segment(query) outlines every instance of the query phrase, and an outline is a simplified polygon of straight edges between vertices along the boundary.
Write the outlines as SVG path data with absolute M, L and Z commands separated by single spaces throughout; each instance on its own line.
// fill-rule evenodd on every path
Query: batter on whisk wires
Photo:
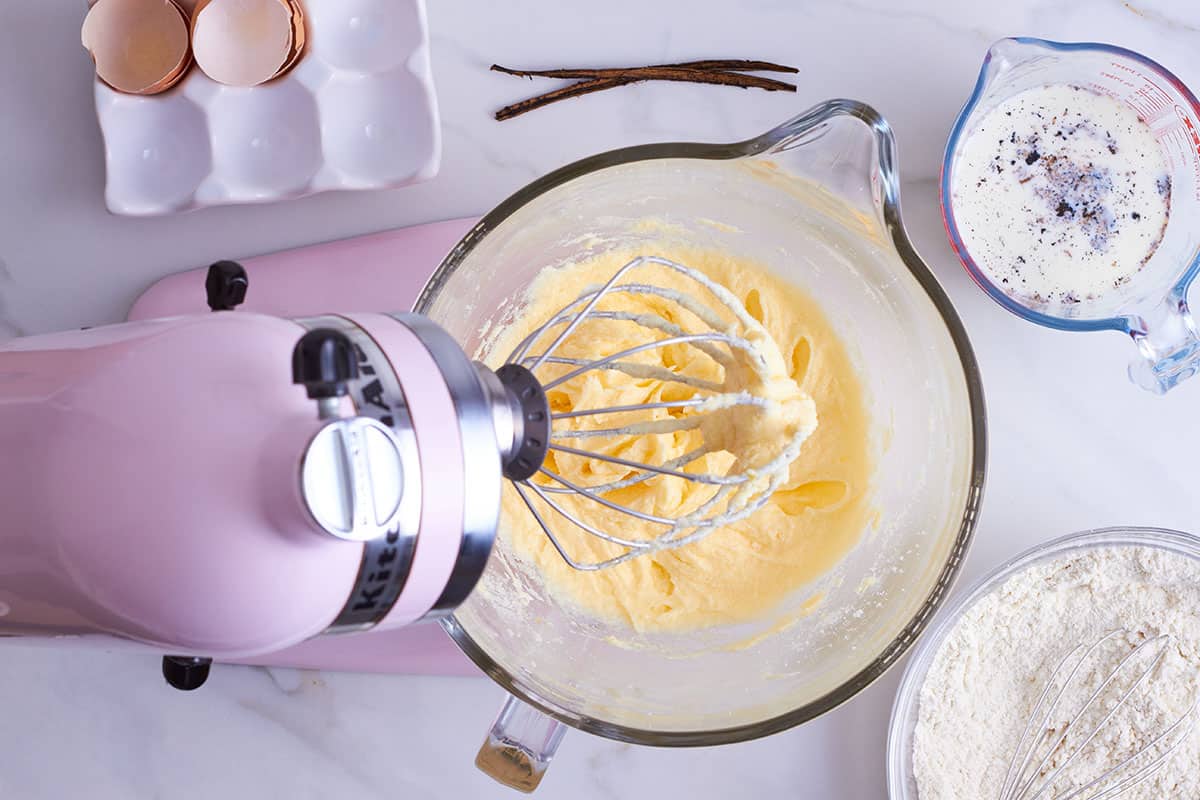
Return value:
M 667 267 L 644 266 L 634 280 L 655 286 L 653 293 L 617 293 L 600 301 L 601 318 L 589 318 L 564 341 L 554 360 L 562 362 L 550 378 L 566 376 L 578 363 L 590 363 L 646 341 L 646 331 L 630 319 L 664 321 L 687 332 L 727 328 L 752 342 L 750 357 L 731 352 L 716 360 L 697 346 L 661 346 L 622 360 L 627 368 L 590 370 L 560 384 L 548 380 L 550 407 L 559 419 L 555 441 L 586 445 L 608 457 L 655 464 L 673 463 L 702 446 L 706 452 L 685 469 L 719 475 L 784 456 L 789 461 L 771 498 L 751 516 L 729 523 L 688 546 L 640 556 L 600 571 L 582 573 L 565 562 L 514 490 L 505 495 L 503 533 L 513 551 L 535 564 L 551 591 L 588 613 L 625 622 L 637 630 L 688 630 L 760 617 L 835 564 L 853 546 L 870 520 L 867 493 L 870 470 L 868 420 L 860 384 L 846 351 L 816 302 L 760 265 L 724 254 L 678 246 L 657 248 L 657 253 L 695 270 L 716 285 L 706 288 Z M 561 308 L 605 283 L 638 252 L 610 252 L 563 268 L 546 270 L 531 287 L 518 317 L 487 345 L 484 359 L 496 365 Z M 669 478 L 632 482 L 605 495 L 620 504 L 654 515 L 686 519 L 712 497 L 712 488 Z M 621 464 L 558 450 L 550 453 L 545 468 L 577 486 L 620 482 L 629 471 Z M 553 498 L 591 525 L 633 539 L 650 539 L 660 533 L 638 519 L 614 512 L 586 498 L 557 495 Z M 594 563 L 620 557 L 623 549 L 564 525 L 554 533 L 572 561 Z M 679 404 L 703 402 L 700 387 L 720 388 L 723 397 L 756 400 L 756 406 L 710 402 L 700 427 L 686 424 L 696 409 Z M 661 404 L 651 419 L 617 413 L 572 415 L 573 410 L 647 405 Z M 724 321 L 699 319 L 717 298 L 712 293 L 731 293 L 735 303 Z M 602 440 L 587 438 L 597 428 L 611 432 Z M 783 452 L 788 442 L 803 441 L 797 452 Z M 542 505 L 544 518 L 555 517 Z

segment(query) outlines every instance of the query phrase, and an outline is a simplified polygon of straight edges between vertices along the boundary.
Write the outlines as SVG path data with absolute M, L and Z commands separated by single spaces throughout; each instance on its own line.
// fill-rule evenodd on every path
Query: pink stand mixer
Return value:
M 496 531 L 502 475 L 525 476 L 545 452 L 548 424 L 545 400 L 527 371 L 513 364 L 495 373 L 472 363 L 445 332 L 419 316 L 370 314 L 288 320 L 229 310 L 243 300 L 248 279 L 238 264 L 222 261 L 209 272 L 208 299 L 214 313 L 15 340 L 0 349 L 0 451 L 16 466 L 0 493 L 8 517 L 0 538 L 4 559 L 0 632 L 7 635 L 111 635 L 165 650 L 164 672 L 171 685 L 191 689 L 203 682 L 211 659 L 234 660 L 281 651 L 323 633 L 394 628 L 443 615 L 466 599 L 487 562 Z

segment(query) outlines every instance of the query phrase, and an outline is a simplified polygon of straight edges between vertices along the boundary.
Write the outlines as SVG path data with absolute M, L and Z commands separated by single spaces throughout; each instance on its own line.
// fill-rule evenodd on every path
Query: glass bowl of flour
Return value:
M 1071 651 L 1119 631 L 1133 640 L 1170 635 L 1170 646 L 1128 704 L 1043 795 L 1042 800 L 1077 796 L 1070 792 L 1120 762 L 1117 747 L 1139 748 L 1194 707 L 1200 692 L 1200 538 L 1180 532 L 1148 528 L 1109 528 L 1073 534 L 1039 546 L 1002 565 L 951 606 L 918 646 L 905 672 L 893 710 L 888 741 L 888 785 L 891 800 L 995 800 L 1001 793 L 1011 761 L 1040 696 L 1055 669 Z M 1200 730 L 1192 729 L 1151 778 L 1119 795 L 1124 800 L 1200 796 Z M 1097 671 L 1097 686 L 1107 669 Z

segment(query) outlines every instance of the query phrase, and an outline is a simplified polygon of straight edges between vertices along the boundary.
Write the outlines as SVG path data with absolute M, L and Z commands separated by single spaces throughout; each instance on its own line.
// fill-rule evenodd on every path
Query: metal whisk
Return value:
M 1057 800 L 1111 800 L 1156 775 L 1191 732 L 1197 713 L 1195 701 L 1180 717 L 1154 735 L 1149 742 L 1095 776 L 1087 776 L 1081 785 L 1078 779 L 1060 794 L 1049 794 L 1066 769 L 1072 766 L 1121 711 L 1129 708 L 1130 699 L 1145 689 L 1176 640 L 1168 633 L 1146 639 L 1120 658 L 1115 667 L 1108 671 L 1061 728 L 1053 721 L 1073 687 L 1082 699 L 1081 680 L 1104 665 L 1101 654 L 1105 646 L 1132 635 L 1119 629 L 1090 644 L 1074 648 L 1059 662 L 1040 695 L 1010 763 L 1000 795 L 1000 800 L 1037 800 L 1042 797 Z M 1095 718 L 1094 728 L 1082 725 L 1086 716 L 1090 726 Z M 1071 734 L 1073 742 L 1064 745 Z
M 731 292 L 699 272 L 661 257 L 641 256 L 626 263 L 604 285 L 584 292 L 525 338 L 509 356 L 508 363 L 527 368 L 547 392 L 595 371 L 615 371 L 685 387 L 687 398 L 596 408 L 576 408 L 551 415 L 549 451 L 606 462 L 627 470 L 621 478 L 584 486 L 542 465 L 536 472 L 543 480 L 526 479 L 513 482 L 523 501 L 564 560 L 578 570 L 599 570 L 636 557 L 693 543 L 720 527 L 748 517 L 763 506 L 788 477 L 789 467 L 815 426 L 800 426 L 765 464 L 736 464 L 737 473 L 689 472 L 686 468 L 715 449 L 708 443 L 661 464 L 650 464 L 584 448 L 588 441 L 622 436 L 663 434 L 700 428 L 707 414 L 741 406 L 757 413 L 770 413 L 779 401 L 747 391 L 728 391 L 726 386 L 661 366 L 629 360 L 661 348 L 683 346 L 694 348 L 727 370 L 737 360 L 765 374 L 769 367 L 757 342 L 767 337 L 766 331 Z M 694 510 L 675 519 L 636 509 L 619 501 L 612 493 L 654 479 L 674 479 L 709 485 L 714 491 Z M 646 335 L 646 341 L 592 361 L 561 356 L 563 346 L 587 319 L 627 322 Z M 650 538 L 637 539 L 600 529 L 560 503 L 562 495 L 576 495 L 656 527 L 660 531 Z M 556 532 L 559 524 L 569 525 L 625 549 L 621 554 L 593 563 L 582 562 L 570 556 Z M 602 299 L 619 295 L 642 296 L 684 311 L 705 329 L 690 332 L 660 313 L 598 309 Z M 695 294 L 641 282 L 619 283 L 633 271 L 653 265 L 683 275 L 696 290 Z M 588 430 L 568 429 L 567 420 L 605 414 L 627 415 L 645 413 L 647 418 L 612 427 Z M 724 315 L 698 298 L 706 295 L 725 311 Z

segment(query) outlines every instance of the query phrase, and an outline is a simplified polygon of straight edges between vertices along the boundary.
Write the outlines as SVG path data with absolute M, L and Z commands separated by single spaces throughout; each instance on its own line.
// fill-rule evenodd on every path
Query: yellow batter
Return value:
M 725 451 L 707 454 L 686 469 L 721 474 L 770 460 L 797 429 L 820 420 L 791 465 L 789 478 L 766 506 L 747 519 L 734 522 L 685 547 L 646 555 L 602 571 L 579 572 L 566 565 L 511 486 L 505 491 L 502 534 L 510 550 L 537 566 L 552 593 L 589 614 L 624 622 L 637 631 L 684 631 L 749 620 L 769 612 L 809 581 L 830 569 L 854 545 L 868 523 L 869 425 L 862 389 L 844 348 L 816 303 L 797 288 L 756 264 L 716 252 L 658 246 L 655 253 L 698 270 L 734 292 L 778 346 L 764 346 L 773 373 L 768 380 L 745 372 L 742 362 L 725 369 L 690 345 L 657 348 L 637 360 L 641 363 L 781 400 L 788 413 L 767 415 L 740 407 L 714 413 L 701 429 L 569 441 L 572 446 L 659 465 L 708 443 L 719 442 Z M 531 331 L 587 289 L 604 283 L 638 252 L 623 250 L 543 273 L 531 288 L 519 318 L 488 346 L 484 360 L 497 367 Z M 677 382 L 599 369 L 550 390 L 553 412 L 683 399 L 701 395 Z M 676 519 L 696 509 L 714 489 L 665 476 L 612 492 L 605 497 L 646 512 Z M 555 355 L 593 360 L 654 338 L 628 321 L 588 320 Z M 594 526 L 631 539 L 651 538 L 664 529 L 607 509 L 586 499 L 556 494 L 556 501 Z M 624 549 L 576 529 L 535 498 L 534 502 L 574 559 L 593 563 L 621 554 Z M 582 486 L 595 485 L 627 476 L 627 467 L 552 451 L 546 468 Z M 689 332 L 705 329 L 695 317 L 659 297 L 620 295 L 605 299 L 599 309 L 665 315 Z M 583 417 L 556 423 L 555 430 L 614 428 L 634 422 L 687 416 L 688 411 L 674 410 Z M 720 307 L 683 276 L 658 266 L 640 269 L 625 282 L 644 282 L 685 292 L 715 308 Z M 565 373 L 570 367 L 549 365 L 538 371 L 539 378 Z

